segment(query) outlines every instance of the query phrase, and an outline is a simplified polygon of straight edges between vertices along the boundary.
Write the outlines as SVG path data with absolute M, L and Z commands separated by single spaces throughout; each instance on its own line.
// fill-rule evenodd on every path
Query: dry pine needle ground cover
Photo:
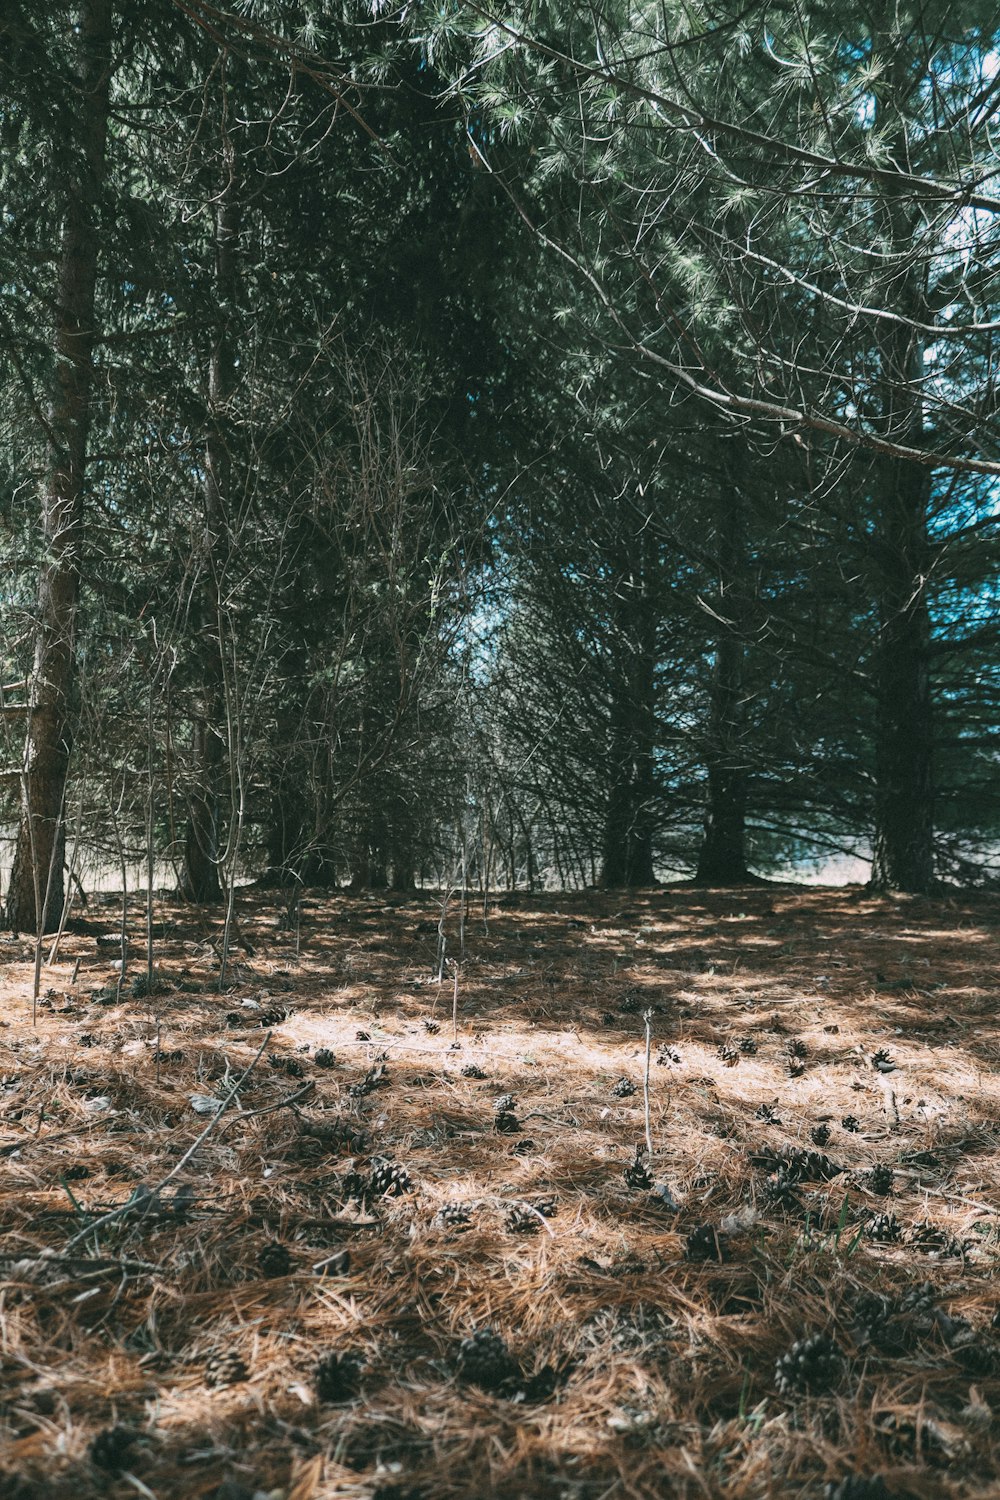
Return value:
M 142 913 L 129 914 L 134 941 L 124 984 L 115 981 L 112 908 L 89 909 L 46 972 L 34 1027 L 28 945 L 7 938 L 1 1047 L 0 1494 L 7 1500 L 107 1497 L 254 1497 L 545 1497 L 996 1496 L 1000 1482 L 1000 1337 L 995 1276 L 1000 1248 L 996 903 L 984 897 L 884 902 L 859 893 L 772 886 L 714 895 L 680 887 L 632 896 L 525 896 L 469 917 L 452 1034 L 453 969 L 435 985 L 435 905 L 429 896 L 386 904 L 340 897 L 304 900 L 298 933 L 275 892 L 242 891 L 233 982 L 220 994 L 215 916 L 165 904 L 157 910 L 157 991 L 145 994 Z M 650 1155 L 644 1149 L 645 1013 L 650 1012 Z M 447 922 L 450 954 L 459 951 L 455 911 Z

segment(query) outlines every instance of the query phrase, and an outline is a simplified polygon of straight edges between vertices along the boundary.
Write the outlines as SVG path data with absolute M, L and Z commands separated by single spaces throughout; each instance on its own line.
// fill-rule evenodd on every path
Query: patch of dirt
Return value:
M 469 910 L 461 957 L 457 911 L 448 912 L 446 975 L 435 983 L 438 905 L 427 892 L 406 901 L 311 895 L 290 925 L 279 892 L 241 891 L 238 944 L 222 994 L 216 914 L 159 901 L 153 950 L 159 984 L 145 994 L 144 913 L 130 911 L 127 973 L 117 972 L 114 907 L 92 907 L 45 969 L 35 1025 L 30 946 L 5 938 L 0 1035 L 0 1494 L 7 1500 L 87 1500 L 107 1496 L 409 1500 L 643 1497 L 993 1497 L 1000 1481 L 994 1413 L 1000 1411 L 1000 1117 L 997 901 L 983 897 L 902 900 L 772 885 L 714 894 L 687 887 L 614 895 L 520 895 Z

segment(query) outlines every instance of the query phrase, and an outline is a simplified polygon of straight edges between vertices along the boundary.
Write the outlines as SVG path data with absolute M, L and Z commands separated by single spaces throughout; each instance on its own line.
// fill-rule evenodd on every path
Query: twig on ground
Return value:
M 649 1157 L 653 1157 L 653 1146 L 651 1134 L 650 1109 L 650 1071 L 652 1032 L 651 1025 L 653 1012 L 648 1007 L 643 1013 L 645 1028 L 644 1102 L 644 1115 L 646 1147 Z
M 452 1009 L 453 1031 L 453 1041 L 457 1043 L 458 1039 L 457 1028 L 458 997 L 459 989 L 459 965 L 457 961 L 453 960 L 449 960 L 449 964 L 453 971 L 453 1005 Z
M 244 1081 L 254 1069 L 274 1034 L 269 1031 L 249 1064 L 236 1081 L 211 1120 L 175 1165 L 150 1191 L 150 1197 L 156 1197 L 181 1172 L 203 1143 L 210 1136 Z M 136 1204 L 130 1200 L 102 1216 L 70 1239 L 64 1250 L 64 1254 L 108 1224 L 135 1210 Z
M 272 1104 L 241 1112 L 234 1116 L 222 1127 L 222 1131 L 228 1130 L 232 1125 L 245 1121 L 250 1118 L 274 1112 L 287 1107 L 293 1107 L 297 1101 L 314 1091 L 316 1086 L 315 1081 L 311 1080 L 294 1093 Z

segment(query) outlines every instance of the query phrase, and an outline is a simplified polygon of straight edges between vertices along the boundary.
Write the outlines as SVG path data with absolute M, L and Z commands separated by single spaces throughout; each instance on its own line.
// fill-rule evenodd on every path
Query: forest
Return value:
M 366 0 L 5 0 L 0 10 L 0 957 L 0 1496 L 343 1500 L 801 1496 L 825 1500 L 989 1496 L 1000 1481 L 1000 1354 L 996 940 L 1000 883 L 1000 16 L 983 0 L 599 0 Z

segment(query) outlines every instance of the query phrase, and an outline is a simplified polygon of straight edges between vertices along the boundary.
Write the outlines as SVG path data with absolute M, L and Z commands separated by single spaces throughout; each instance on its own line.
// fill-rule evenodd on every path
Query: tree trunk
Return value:
M 628 885 L 628 836 L 631 802 L 631 767 L 626 696 L 617 682 L 613 685 L 608 736 L 608 758 L 610 775 L 604 822 L 603 852 L 600 882 L 602 886 L 612 888 Z
M 932 693 L 929 669 L 931 628 L 927 596 L 930 546 L 926 530 L 932 478 L 925 466 L 885 456 L 874 465 L 874 537 L 879 633 L 874 654 L 876 787 L 871 888 L 924 894 L 934 883 L 932 724 Z M 906 321 L 878 329 L 881 430 L 888 439 L 919 449 L 924 441 L 923 383 L 925 379 L 924 340 L 918 326 L 927 323 L 926 268 L 916 267 L 900 278 L 896 263 L 908 252 L 919 223 L 912 202 L 902 192 L 887 195 L 881 214 L 885 237 L 892 250 L 893 282 L 886 296 Z M 889 59 L 888 82 L 903 98 L 910 84 L 910 59 L 892 16 L 882 43 Z M 894 140 L 893 159 L 912 171 L 906 134 L 901 131 Z
M 41 499 L 42 527 L 47 553 L 39 576 L 33 670 L 30 688 L 22 809 L 6 906 L 7 923 L 16 930 L 49 930 L 59 925 L 64 899 L 64 844 L 63 805 L 72 739 L 72 702 L 75 673 L 75 645 L 81 561 L 84 489 L 93 376 L 95 301 L 99 246 L 97 206 L 104 179 L 111 68 L 112 0 L 86 0 L 81 7 L 79 34 L 80 151 L 68 168 L 71 176 L 63 222 L 54 344 L 54 392 L 48 415 L 46 470 Z
M 209 422 L 205 448 L 204 505 L 204 531 L 202 541 L 201 638 L 204 649 L 201 665 L 202 690 L 193 733 L 194 786 L 188 800 L 188 820 L 179 892 L 188 901 L 210 903 L 222 900 L 218 835 L 220 783 L 225 757 L 224 715 L 226 711 L 220 598 L 228 544 L 228 514 L 231 462 L 224 426 L 235 383 L 235 369 L 232 322 L 237 308 L 237 256 L 240 227 L 240 212 L 233 148 L 227 145 L 225 160 L 227 178 L 215 205 L 215 282 L 220 312 L 219 331 L 211 353 L 209 369 Z
M 601 883 L 605 888 L 647 886 L 655 882 L 653 855 L 656 714 L 655 710 L 656 612 L 650 596 L 650 562 L 644 535 L 631 546 L 614 601 L 618 664 L 609 687 L 611 696 L 608 735 L 609 790 L 605 811 Z
M 386 818 L 383 811 L 370 809 L 364 814 L 362 825 L 359 830 L 352 865 L 351 890 L 385 890 L 388 886 Z
M 719 886 L 742 883 L 752 878 L 746 864 L 746 819 L 748 780 L 745 752 L 745 646 L 748 568 L 745 501 L 737 485 L 731 485 L 728 511 L 720 517 L 717 539 L 719 578 L 715 613 L 719 624 L 711 685 L 706 759 L 707 793 L 703 837 L 695 880 L 704 885 Z
M 888 505 L 882 506 L 880 632 L 875 655 L 876 723 L 876 778 L 872 889 L 922 893 L 929 891 L 934 883 L 933 832 L 932 704 L 929 669 L 930 622 L 926 593 L 927 559 L 926 515 L 930 476 L 919 466 L 890 459 L 885 484 Z
M 182 898 L 195 903 L 220 901 L 222 896 L 219 868 L 217 783 L 223 759 L 221 742 L 213 726 L 215 701 L 208 698 L 193 729 L 193 745 L 197 782 L 187 798 L 188 817 L 183 860 L 178 890 Z
M 699 883 L 714 886 L 744 883 L 751 877 L 746 862 L 747 773 L 741 746 L 744 643 L 733 633 L 723 633 L 718 640 L 713 674 L 707 761 L 708 796 L 704 821 L 704 834 L 699 856 L 696 878 Z

